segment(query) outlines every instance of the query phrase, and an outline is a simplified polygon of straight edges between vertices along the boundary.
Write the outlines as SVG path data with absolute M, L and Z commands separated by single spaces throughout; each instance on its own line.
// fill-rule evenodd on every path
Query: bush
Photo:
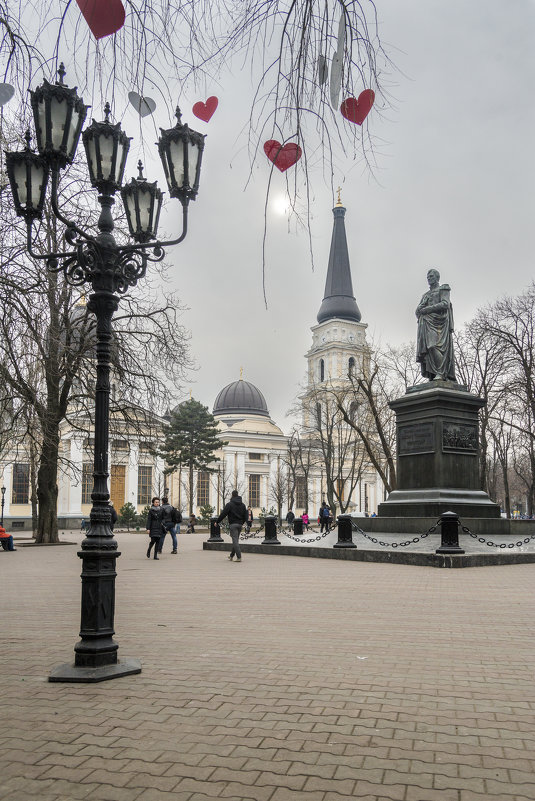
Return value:
M 137 519 L 137 513 L 136 509 L 132 503 L 127 502 L 120 508 L 118 516 L 118 523 L 123 526 L 126 525 L 129 532 L 130 526 L 135 524 Z
M 199 518 L 200 522 L 209 524 L 210 518 L 214 515 L 215 507 L 208 505 L 203 506 L 199 509 L 200 514 Z

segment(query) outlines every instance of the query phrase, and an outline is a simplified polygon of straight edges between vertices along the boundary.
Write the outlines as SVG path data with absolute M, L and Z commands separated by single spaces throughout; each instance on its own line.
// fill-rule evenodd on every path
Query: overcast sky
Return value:
M 405 0 L 377 0 L 381 39 L 399 69 L 392 90 L 396 107 L 383 119 L 372 109 L 368 125 L 378 144 L 378 168 L 372 174 L 350 160 L 339 159 L 340 173 L 333 181 L 341 183 L 355 295 L 370 336 L 385 343 L 401 343 L 415 339 L 415 308 L 426 287 L 426 271 L 431 264 L 440 268 L 441 280 L 451 284 L 457 329 L 472 317 L 478 307 L 506 293 L 518 293 L 532 280 L 535 245 L 535 102 L 535 4 L 530 0 Z M 316 269 L 312 270 L 306 233 L 288 226 L 288 220 L 271 206 L 268 222 L 267 263 L 267 310 L 262 295 L 262 250 L 265 194 L 270 164 L 260 159 L 247 190 L 248 160 L 237 134 L 246 121 L 251 97 L 249 76 L 223 78 L 221 85 L 206 90 L 220 98 L 219 109 L 206 125 L 185 110 L 184 117 L 194 127 L 208 134 L 199 197 L 190 210 L 190 230 L 186 242 L 173 250 L 173 283 L 188 308 L 182 320 L 192 333 L 191 350 L 199 368 L 185 389 L 211 408 L 219 390 L 241 373 L 264 393 L 273 419 L 285 430 L 290 423 L 285 417 L 303 379 L 311 333 L 323 295 L 332 226 L 333 196 L 321 173 L 312 175 L 314 191 L 312 229 Z M 285 177 L 277 172 L 272 190 L 274 206 L 284 198 Z
M 535 245 L 535 1 L 529 0 L 376 0 L 381 42 L 399 70 L 385 77 L 393 104 L 384 114 L 374 107 L 367 120 L 378 164 L 372 173 L 357 161 L 337 155 L 333 186 L 341 184 L 355 295 L 371 340 L 397 344 L 415 339 L 416 321 L 413 311 L 426 288 L 426 271 L 431 265 L 439 268 L 442 282 L 450 283 L 458 330 L 480 307 L 506 293 L 518 293 L 532 280 Z M 182 387 L 211 409 L 218 391 L 241 374 L 263 392 L 273 419 L 286 431 L 291 423 L 286 417 L 304 377 L 311 332 L 323 296 L 332 227 L 333 194 L 320 165 L 311 170 L 313 271 L 307 234 L 280 213 L 285 204 L 285 176 L 274 169 L 268 218 L 266 277 L 268 308 L 264 303 L 262 283 L 262 244 L 266 190 L 271 165 L 261 152 L 247 187 L 250 166 L 243 129 L 250 113 L 254 83 L 237 60 L 234 72 L 198 90 L 182 86 L 183 120 L 207 135 L 199 197 L 190 207 L 188 238 L 170 251 L 170 287 L 177 290 L 186 308 L 181 321 L 191 332 L 191 353 L 199 368 Z M 122 123 L 133 139 L 127 169 L 128 179 L 140 154 L 145 160 L 158 128 L 174 124 L 162 103 L 152 117 L 125 116 Z M 191 114 L 193 102 L 217 95 L 220 106 L 208 124 Z M 168 204 L 162 220 L 167 233 L 176 234 L 180 224 L 179 203 Z M 160 165 L 148 163 L 146 177 L 164 183 Z M 138 152 L 136 127 L 142 124 L 146 150 Z M 102 118 L 94 101 L 93 116 Z

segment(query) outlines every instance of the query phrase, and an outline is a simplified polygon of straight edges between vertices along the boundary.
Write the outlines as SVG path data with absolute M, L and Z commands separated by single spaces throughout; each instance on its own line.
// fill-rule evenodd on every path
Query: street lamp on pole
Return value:
M 5 499 L 6 487 L 2 486 L 0 492 L 1 490 L 1 519 L 0 524 L 3 528 L 4 522 L 4 509 Z
M 112 337 L 112 318 L 119 305 L 119 297 L 144 276 L 150 262 L 160 262 L 165 256 L 163 248 L 180 243 L 186 237 L 188 205 L 197 195 L 205 137 L 181 124 L 179 108 L 176 127 L 161 132 L 158 147 L 171 197 L 178 199 L 182 206 L 182 233 L 178 238 L 165 242 L 157 240 L 157 229 L 163 195 L 155 183 L 149 183 L 143 176 L 141 162 L 138 176 L 123 186 L 122 182 L 130 141 L 119 124 L 110 123 L 110 106 L 106 104 L 104 122 L 94 122 L 82 132 L 87 109 L 75 88 L 69 88 L 63 81 L 65 71 L 62 63 L 58 72 L 59 80 L 53 85 L 46 81 L 31 94 L 38 154 L 30 149 L 31 134 L 26 133 L 26 147 L 23 151 L 6 153 L 6 166 L 17 214 L 25 219 L 27 227 L 27 250 L 33 258 L 43 260 L 51 272 L 63 272 L 68 283 L 74 286 L 90 285 L 92 291 L 87 308 L 96 315 L 97 354 L 95 412 L 94 479 L 89 529 L 78 554 L 82 561 L 81 638 L 74 648 L 76 661 L 55 667 L 49 677 L 51 681 L 96 682 L 142 671 L 139 659 L 118 658 L 118 645 L 113 639 L 117 545 L 112 532 L 108 485 L 109 407 L 110 395 L 110 353 Z M 91 185 L 98 190 L 101 212 L 97 225 L 99 234 L 93 235 L 65 216 L 58 206 L 59 173 L 73 161 L 80 134 L 84 143 Z M 49 175 L 51 179 L 50 197 L 53 214 L 65 227 L 66 252 L 39 253 L 34 247 L 33 223 L 42 217 Z M 133 244 L 119 245 L 112 234 L 114 223 L 111 211 L 117 191 L 121 194 Z

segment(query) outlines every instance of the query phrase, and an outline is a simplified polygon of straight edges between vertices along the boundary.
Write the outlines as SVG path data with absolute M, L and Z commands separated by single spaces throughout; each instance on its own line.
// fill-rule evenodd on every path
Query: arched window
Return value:
M 350 356 L 348 363 L 348 373 L 350 377 L 354 376 L 355 372 L 355 361 L 354 357 Z
M 322 418 L 321 403 L 317 401 L 316 406 L 316 420 L 318 428 L 321 428 L 322 422 Z
M 319 379 L 322 383 L 325 379 L 325 364 L 323 359 L 320 359 L 319 364 Z
M 357 421 L 359 405 L 357 401 L 352 401 L 349 408 L 349 419 L 354 423 Z

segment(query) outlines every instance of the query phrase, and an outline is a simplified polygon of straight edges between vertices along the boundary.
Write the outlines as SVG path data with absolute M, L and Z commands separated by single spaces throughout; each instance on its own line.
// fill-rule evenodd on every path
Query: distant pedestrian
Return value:
M 319 515 L 320 519 L 320 534 L 324 531 L 329 531 L 330 524 L 331 520 L 331 512 L 330 508 L 324 500 L 321 506 Z
M 252 508 L 250 505 L 247 508 L 246 529 L 246 533 L 249 534 L 253 523 L 254 519 Z
M 189 519 L 187 529 L 187 533 L 195 533 L 195 526 L 197 522 L 197 520 L 196 515 L 192 512 L 189 517 Z
M 308 531 L 309 525 L 309 518 L 307 510 L 305 510 L 302 515 L 303 524 L 303 528 Z
M 114 527 L 118 519 L 118 515 L 112 503 L 110 501 L 111 514 L 111 518 L 110 527 L 113 532 L 114 528 Z
M 295 515 L 291 509 L 287 512 L 286 519 L 286 521 L 288 525 L 288 529 L 291 530 L 295 519 Z
M 231 499 L 225 506 L 223 510 L 217 519 L 218 525 L 226 516 L 228 519 L 232 544 L 232 548 L 228 558 L 231 562 L 235 554 L 237 562 L 241 562 L 241 552 L 239 544 L 239 537 L 241 529 L 247 518 L 247 510 L 237 490 L 232 490 Z
M 154 559 L 158 561 L 158 548 L 160 539 L 163 533 L 162 516 L 162 510 L 160 506 L 160 500 L 157 496 L 152 499 L 152 504 L 147 516 L 147 520 L 146 527 L 147 533 L 150 537 L 150 543 L 146 554 L 147 558 L 150 558 L 151 549 L 154 547 Z
M 3 526 L 0 526 L 0 543 L 3 549 L 7 551 L 15 551 L 17 550 L 14 546 L 13 536 L 10 534 L 8 534 Z
M 158 552 L 162 553 L 165 537 L 168 531 L 171 536 L 173 545 L 171 554 L 177 554 L 176 524 L 175 520 L 177 511 L 169 502 L 168 497 L 163 497 L 161 505 L 162 515 L 162 521 L 164 530 L 159 542 Z

